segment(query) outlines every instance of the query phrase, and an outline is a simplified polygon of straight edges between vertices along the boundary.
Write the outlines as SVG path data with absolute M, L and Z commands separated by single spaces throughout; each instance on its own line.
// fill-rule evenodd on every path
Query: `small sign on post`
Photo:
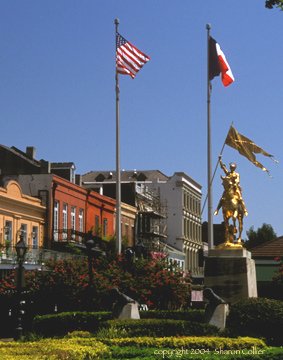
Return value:
M 191 300 L 192 302 L 203 301 L 203 291 L 201 290 L 192 290 L 191 293 Z

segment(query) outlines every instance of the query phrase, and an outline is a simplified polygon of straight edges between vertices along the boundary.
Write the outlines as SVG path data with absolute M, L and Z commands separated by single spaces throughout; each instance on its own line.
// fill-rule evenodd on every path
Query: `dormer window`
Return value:
M 142 173 L 138 175 L 137 180 L 140 181 L 144 181 L 148 178 L 145 176 L 146 175 Z
M 97 182 L 101 182 L 105 180 L 105 176 L 103 174 L 99 174 L 95 179 Z

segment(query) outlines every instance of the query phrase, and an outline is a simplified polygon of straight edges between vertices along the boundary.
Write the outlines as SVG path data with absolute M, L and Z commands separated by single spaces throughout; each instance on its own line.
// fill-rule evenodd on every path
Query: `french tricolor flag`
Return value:
M 215 76 L 219 76 L 221 74 L 222 81 L 224 86 L 226 87 L 230 85 L 234 80 L 234 77 L 225 56 L 220 47 L 218 43 L 211 37 L 210 36 L 209 43 L 209 79 L 212 80 Z

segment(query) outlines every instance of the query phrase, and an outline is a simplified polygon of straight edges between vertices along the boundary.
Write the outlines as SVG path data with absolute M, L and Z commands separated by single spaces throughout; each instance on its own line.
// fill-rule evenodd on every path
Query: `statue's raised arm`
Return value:
M 222 159 L 222 155 L 219 155 L 219 162 L 221 167 L 227 176 L 229 173 L 229 172 L 224 164 L 223 165 Z

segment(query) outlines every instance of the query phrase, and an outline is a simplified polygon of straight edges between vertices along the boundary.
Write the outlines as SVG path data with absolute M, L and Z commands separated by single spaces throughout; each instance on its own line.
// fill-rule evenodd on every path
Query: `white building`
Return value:
M 201 227 L 201 197 L 202 199 L 201 187 L 198 183 L 183 172 L 176 172 L 171 178 L 156 170 L 146 170 L 144 171 L 136 170 L 134 171 L 121 171 L 122 201 L 128 203 L 137 207 L 145 220 L 148 212 L 153 214 L 151 200 L 144 202 L 140 196 L 154 193 L 157 197 L 166 201 L 166 215 L 166 224 L 162 228 L 157 229 L 153 227 L 154 233 L 159 236 L 157 241 L 163 251 L 169 253 L 169 259 L 176 260 L 184 270 L 189 270 L 194 278 L 203 277 L 203 269 L 198 266 L 199 249 L 203 249 Z M 105 172 L 93 171 L 83 176 L 83 186 L 89 188 L 96 189 L 106 195 L 115 198 L 115 189 L 116 175 L 115 171 L 111 172 Z M 160 236 L 166 232 L 166 237 Z M 150 205 L 150 209 L 145 208 Z M 162 213 L 160 208 L 158 213 Z
M 194 278 L 203 276 L 203 268 L 198 267 L 199 250 L 203 248 L 201 231 L 202 227 L 201 222 L 201 197 L 202 199 L 201 187 L 198 183 L 183 172 L 177 172 L 166 181 L 159 181 L 159 179 L 154 179 L 151 186 L 153 191 L 157 193 L 162 197 L 167 199 L 167 237 L 168 244 L 177 250 L 184 253 L 185 261 L 185 269 L 190 271 Z

